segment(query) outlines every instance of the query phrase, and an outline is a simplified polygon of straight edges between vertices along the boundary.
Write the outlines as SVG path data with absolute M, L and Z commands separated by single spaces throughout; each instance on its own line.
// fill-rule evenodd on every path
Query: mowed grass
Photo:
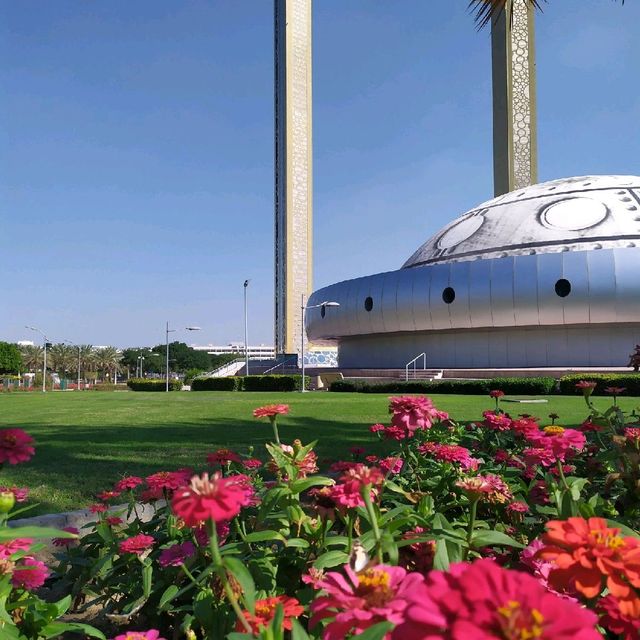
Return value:
M 255 420 L 251 413 L 255 407 L 273 403 L 290 404 L 290 414 L 279 419 L 281 438 L 285 443 L 299 437 L 304 443 L 319 439 L 317 450 L 321 462 L 347 456 L 350 446 L 364 446 L 368 452 L 380 454 L 392 449 L 392 443 L 381 443 L 369 433 L 368 427 L 377 422 L 388 422 L 388 396 L 384 394 L 183 392 L 179 393 L 89 392 L 61 392 L 0 394 L 0 428 L 21 427 L 36 439 L 36 454 L 30 462 L 13 467 L 6 465 L 0 472 L 0 484 L 30 487 L 32 500 L 40 504 L 31 514 L 78 509 L 95 501 L 95 494 L 107 488 L 124 475 L 131 474 L 145 476 L 160 470 L 171 470 L 187 466 L 204 470 L 206 454 L 224 446 L 246 453 L 252 447 L 256 457 L 266 459 L 264 445 L 272 435 L 268 420 Z M 513 415 L 528 413 L 544 418 L 553 411 L 561 416 L 559 423 L 569 427 L 578 424 L 586 417 L 587 410 L 581 397 L 549 396 L 547 404 L 503 404 L 504 408 Z M 483 396 L 433 395 L 437 407 L 450 413 L 453 419 L 466 422 L 480 418 L 482 410 L 493 407 L 493 400 Z M 637 398 L 620 398 L 622 409 L 629 412 L 640 403 Z M 595 402 L 604 408 L 611 404 L 607 398 L 598 398 Z

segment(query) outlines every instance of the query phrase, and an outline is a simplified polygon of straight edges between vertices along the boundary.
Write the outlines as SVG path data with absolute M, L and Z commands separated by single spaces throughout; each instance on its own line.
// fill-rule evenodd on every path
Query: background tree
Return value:
M 143 374 L 148 373 L 160 373 L 164 365 L 164 361 L 161 355 L 157 353 L 153 353 L 150 348 L 144 347 L 138 347 L 134 348 L 127 348 L 122 351 L 122 366 L 132 372 L 135 372 L 138 368 L 138 357 L 141 356 L 145 359 L 142 362 L 142 370 Z
M 21 355 L 24 368 L 30 372 L 34 372 L 43 365 L 43 348 L 37 345 L 24 345 L 19 348 Z
M 64 378 L 68 377 L 69 372 L 77 370 L 77 348 L 63 343 L 56 343 L 48 351 L 48 358 L 50 358 L 50 369 L 54 371 Z
M 103 374 L 103 378 L 107 378 L 112 377 L 114 383 L 116 374 L 120 369 L 120 363 L 122 359 L 122 355 L 119 350 L 114 347 L 106 347 L 95 351 L 96 367 L 99 372 Z
M 15 344 L 4 342 L 0 342 L 0 373 L 11 373 L 15 374 L 19 373 L 23 363 L 20 351 Z
M 183 373 L 191 369 L 198 369 L 204 371 L 211 369 L 211 358 L 205 351 L 198 351 L 181 342 L 177 341 L 169 344 L 170 370 L 177 373 Z M 153 351 L 161 355 L 163 364 L 165 362 L 166 354 L 166 345 L 158 345 L 153 348 Z

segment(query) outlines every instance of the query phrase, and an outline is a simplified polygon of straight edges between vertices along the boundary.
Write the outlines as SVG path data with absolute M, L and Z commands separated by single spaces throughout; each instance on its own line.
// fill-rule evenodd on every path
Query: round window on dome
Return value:
M 555 291 L 558 296 L 563 298 L 568 296 L 571 292 L 571 283 L 566 279 L 559 279 L 555 285 Z
M 365 300 L 364 305 L 365 311 L 370 312 L 373 308 L 373 301 L 372 297 L 368 296 Z
M 448 287 L 443 290 L 442 297 L 443 301 L 447 304 L 451 304 L 455 299 L 455 291 L 452 287 Z

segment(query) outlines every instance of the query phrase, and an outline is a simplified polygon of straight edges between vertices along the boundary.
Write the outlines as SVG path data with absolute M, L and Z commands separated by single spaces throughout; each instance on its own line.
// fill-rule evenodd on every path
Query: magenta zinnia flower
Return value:
M 289 414 L 289 405 L 283 404 L 274 404 L 256 408 L 253 412 L 253 416 L 257 418 L 266 417 L 272 419 L 279 415 Z
M 0 559 L 9 558 L 13 554 L 19 551 L 28 550 L 33 543 L 33 539 L 25 538 L 18 538 L 0 543 Z
M 584 434 L 579 431 L 572 429 L 566 429 L 558 425 L 550 425 L 536 431 L 532 430 L 528 431 L 525 436 L 527 440 L 533 444 L 535 448 L 545 449 L 552 454 L 556 462 L 559 461 L 563 462 L 566 458 L 583 449 L 586 443 L 586 438 Z
M 400 473 L 402 469 L 404 464 L 403 460 L 399 457 L 395 456 L 385 458 L 381 459 L 378 462 L 379 467 L 387 474 L 392 475 L 396 475 Z
M 42 586 L 49 575 L 49 571 L 44 563 L 30 556 L 25 556 L 17 562 L 11 579 L 14 587 L 18 588 L 22 588 L 30 591 L 38 588 Z
M 165 549 L 163 549 L 158 559 L 158 563 L 163 567 L 172 566 L 179 566 L 195 554 L 195 547 L 193 543 L 187 541 L 181 544 L 175 544 Z
M 364 500 L 362 496 L 362 490 L 367 486 L 371 486 L 371 498 L 373 501 L 384 481 L 384 476 L 380 469 L 373 467 L 368 467 L 362 464 L 356 464 L 348 469 L 340 479 L 339 483 L 331 488 L 331 498 L 338 504 L 347 507 L 352 507 L 365 506 Z
M 447 573 L 433 571 L 427 577 L 424 584 L 416 584 L 409 597 L 411 601 L 405 612 L 405 621 L 395 628 L 391 637 L 395 640 L 602 640 L 596 628 L 597 618 L 595 614 L 570 600 L 561 598 L 548 591 L 532 577 L 524 573 L 505 569 L 492 560 L 484 559 L 471 564 L 455 563 Z
M 497 414 L 492 411 L 484 411 L 483 413 L 484 419 L 483 424 L 485 427 L 493 429 L 497 431 L 505 431 L 511 429 L 513 425 L 513 420 L 505 414 Z
M 472 457 L 469 450 L 464 447 L 457 445 L 428 442 L 418 446 L 418 451 L 424 455 L 428 455 L 433 456 L 436 460 L 453 464 L 459 464 L 463 470 L 476 470 L 480 461 Z
M 35 451 L 32 445 L 35 440 L 20 428 L 12 428 L 10 429 L 0 429 L 0 463 L 7 462 L 12 465 L 27 461 L 34 455 Z
M 29 488 L 21 488 L 16 486 L 8 487 L 2 486 L 0 489 L 0 494 L 5 493 L 13 493 L 15 500 L 15 502 L 20 503 L 26 501 L 29 492 Z
M 159 636 L 160 632 L 154 629 L 144 631 L 128 631 L 123 634 L 116 636 L 114 640 L 166 640 Z
M 129 553 L 137 555 L 140 555 L 152 546 L 154 542 L 154 537 L 143 534 L 138 534 L 138 535 L 128 538 L 119 543 L 119 549 L 121 553 Z
M 241 457 L 236 453 L 228 449 L 224 448 L 223 449 L 219 449 L 215 452 L 207 455 L 207 463 L 210 465 L 224 465 L 233 462 L 237 463 L 241 462 Z
M 114 486 L 114 490 L 118 492 L 122 492 L 126 490 L 133 490 L 138 486 L 143 483 L 143 479 L 139 477 L 135 476 L 127 476 L 118 481 Z
M 438 412 L 430 399 L 422 396 L 403 396 L 390 398 L 389 413 L 392 414 L 391 424 L 404 430 L 408 437 L 412 437 L 417 429 L 423 430 L 430 428 L 434 422 L 439 420 Z
M 417 573 L 408 573 L 401 567 L 379 565 L 356 574 L 348 565 L 344 567 L 346 578 L 339 572 L 329 572 L 313 584 L 316 589 L 322 589 L 323 593 L 310 604 L 312 615 L 309 626 L 314 627 L 320 620 L 333 619 L 324 629 L 322 635 L 323 640 L 342 640 L 348 636 L 360 634 L 368 628 L 386 620 L 398 625 L 404 618 L 404 611 L 415 588 L 423 583 L 423 577 Z

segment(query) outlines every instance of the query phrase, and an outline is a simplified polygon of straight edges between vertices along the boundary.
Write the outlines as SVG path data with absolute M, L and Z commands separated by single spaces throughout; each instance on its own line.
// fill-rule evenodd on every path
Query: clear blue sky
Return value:
M 91 3 L 84 0 L 1 0 L 0 5 L 0 256 L 0 340 L 38 339 L 22 325 L 37 325 L 56 339 L 122 346 L 160 342 L 166 319 L 178 328 L 194 323 L 204 328 L 200 334 L 172 334 L 187 341 L 223 343 L 242 338 L 242 282 L 250 277 L 250 342 L 273 342 L 273 52 L 271 0 L 111 0 Z M 489 32 L 476 33 L 464 0 L 316 0 L 314 10 L 314 152 L 315 286 L 398 267 L 425 239 L 455 216 L 492 196 Z M 640 173 L 640 2 L 614 3 L 607 0 L 552 0 L 537 20 L 540 180 L 591 173 Z

